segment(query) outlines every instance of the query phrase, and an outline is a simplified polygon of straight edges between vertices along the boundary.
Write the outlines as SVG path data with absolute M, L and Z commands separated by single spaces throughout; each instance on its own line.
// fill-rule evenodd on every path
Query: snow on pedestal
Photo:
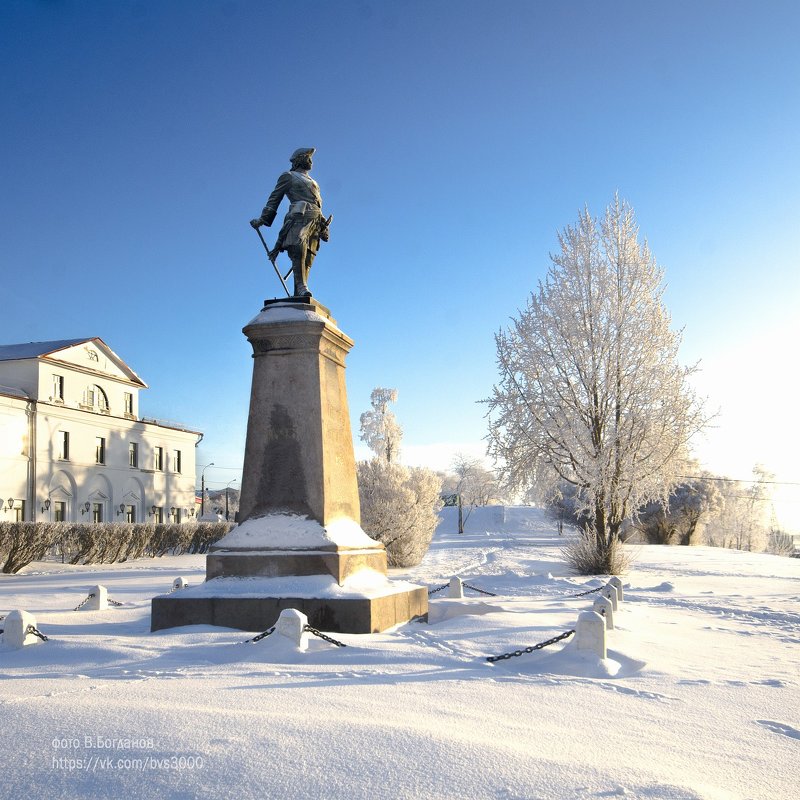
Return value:
M 461 599 L 464 597 L 463 590 L 463 585 L 461 579 L 455 576 L 449 580 L 449 586 L 448 597 L 452 599 Z
M 23 610 L 14 610 L 9 613 L 3 622 L 3 642 L 10 648 L 19 649 L 27 645 L 35 644 L 42 641 L 32 633 L 27 633 L 29 626 L 36 627 L 36 618 L 31 614 Z
M 606 630 L 614 630 L 614 614 L 612 601 L 605 597 L 597 597 L 593 604 L 592 610 L 595 612 L 604 616 L 605 620 Z
M 177 577 L 173 582 L 172 586 L 172 590 L 175 591 L 188 587 L 189 585 L 188 581 L 182 577 Z
M 289 639 L 302 651 L 306 651 L 308 647 L 308 642 L 309 634 L 305 630 L 308 624 L 308 619 L 306 615 L 295 609 L 284 609 L 281 613 L 275 625 L 275 632 L 280 634 Z
M 601 591 L 601 596 L 606 598 L 610 600 L 612 604 L 614 612 L 618 610 L 618 594 L 616 586 L 615 586 L 609 582 L 604 588 L 602 592 Z
M 602 616 L 594 611 L 584 611 L 579 614 L 576 629 L 575 646 L 578 651 L 588 651 L 603 659 L 607 658 L 606 641 L 606 624 Z
M 98 585 L 90 590 L 90 595 L 86 603 L 83 607 L 86 610 L 104 610 L 109 607 L 108 600 L 108 592 L 106 586 Z
M 623 586 L 621 579 L 616 576 L 614 576 L 609 579 L 608 583 L 612 585 L 617 589 L 618 599 L 618 603 L 622 603 L 624 599 Z

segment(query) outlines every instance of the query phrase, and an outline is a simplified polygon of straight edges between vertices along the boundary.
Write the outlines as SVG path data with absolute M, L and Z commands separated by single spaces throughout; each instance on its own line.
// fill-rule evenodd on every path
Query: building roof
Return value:
M 93 340 L 93 336 L 75 339 L 46 341 L 4 345 L 0 345 L 0 361 L 32 359 L 44 356 L 65 348 Z
M 100 337 L 85 337 L 73 339 L 23 343 L 18 344 L 0 345 L 0 362 L 5 361 L 35 359 L 53 357 L 58 352 L 83 343 L 93 342 L 104 351 L 107 355 L 128 377 L 129 381 L 147 389 L 147 385 Z

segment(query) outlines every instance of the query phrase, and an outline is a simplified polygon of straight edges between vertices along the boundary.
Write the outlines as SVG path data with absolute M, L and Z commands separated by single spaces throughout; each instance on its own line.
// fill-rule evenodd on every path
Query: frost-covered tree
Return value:
M 616 196 L 601 221 L 582 211 L 575 226 L 568 226 L 559 235 L 559 251 L 552 255 L 549 273 L 508 328 L 495 335 L 500 379 L 488 401 L 490 451 L 500 465 L 506 482 L 522 490 L 534 484 L 545 497 L 560 480 L 576 487 L 577 512 L 586 514 L 591 522 L 586 534 L 595 555 L 595 571 L 615 572 L 613 557 L 624 521 L 648 501 L 666 500 L 680 461 L 685 458 L 689 441 L 705 422 L 701 406 L 687 383 L 692 370 L 678 364 L 679 333 L 673 331 L 663 300 L 662 275 L 646 243 L 640 244 L 633 210 Z
M 378 387 L 372 391 L 370 400 L 372 409 L 361 414 L 360 421 L 360 437 L 378 457 L 389 463 L 399 460 L 400 443 L 402 439 L 403 432 L 394 414 L 389 408 L 389 404 L 397 401 L 397 390 Z
M 382 542 L 386 548 L 389 566 L 411 567 L 419 563 L 427 551 L 438 520 L 438 512 L 442 504 L 440 496 L 441 480 L 433 471 L 422 468 L 407 467 L 377 458 L 367 461 L 358 462 L 357 469 L 362 528 L 372 538 Z
M 720 482 L 720 488 L 724 501 L 724 506 L 720 514 L 706 527 L 705 540 L 708 545 L 750 551 L 762 551 L 767 547 L 769 526 L 768 519 L 772 503 L 770 487 L 775 476 L 757 463 L 753 468 L 753 480 L 749 485 L 743 481 L 727 479 Z
M 694 544 L 699 522 L 711 520 L 722 512 L 725 502 L 717 480 L 709 472 L 704 472 L 696 477 L 686 478 L 672 488 L 667 502 L 655 501 L 649 503 L 639 510 L 635 527 L 649 544 L 666 544 L 687 545 Z
M 496 473 L 485 466 L 480 459 L 472 459 L 461 453 L 457 453 L 451 464 L 451 473 L 444 476 L 442 492 L 455 498 L 454 504 L 459 507 L 458 532 L 463 535 L 466 521 L 475 507 L 503 502 L 504 494 Z

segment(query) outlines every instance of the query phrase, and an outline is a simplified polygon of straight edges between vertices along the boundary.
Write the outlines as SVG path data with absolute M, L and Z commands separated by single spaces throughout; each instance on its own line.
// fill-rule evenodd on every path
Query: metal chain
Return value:
M 326 641 L 339 647 L 346 647 L 347 645 L 340 641 L 334 639 L 328 636 L 317 629 L 309 625 L 306 625 L 303 630 L 309 632 L 318 637 Z
M 274 626 L 269 629 L 265 631 L 250 639 L 246 640 L 243 644 L 251 643 L 255 643 L 265 638 L 274 632 L 276 628 Z
M 32 625 L 28 625 L 26 629 L 26 635 L 31 634 L 35 635 L 43 641 L 48 642 L 49 638 L 39 631 L 36 627 Z
M 95 593 L 90 593 L 86 598 L 73 609 L 73 611 L 77 611 L 81 609 L 90 600 L 96 596 Z
M 472 585 L 465 582 L 461 582 L 463 586 L 470 589 L 481 593 L 485 595 L 492 596 L 497 596 L 496 593 L 489 592 Z
M 564 599 L 569 599 L 582 597 L 590 594 L 600 592 L 606 587 L 604 586 L 597 588 L 576 594 Z
M 430 596 L 444 589 L 448 588 L 449 584 L 449 583 L 428 591 L 428 595 Z
M 572 629 L 563 633 L 558 636 L 538 644 L 497 656 L 490 656 L 485 659 L 490 662 L 496 662 L 501 660 L 505 660 L 523 655 L 525 653 L 530 653 L 556 643 L 565 639 L 574 634 L 576 630 Z
M 109 604 L 116 607 L 120 607 L 124 605 L 124 603 L 113 600 L 109 598 L 108 601 Z

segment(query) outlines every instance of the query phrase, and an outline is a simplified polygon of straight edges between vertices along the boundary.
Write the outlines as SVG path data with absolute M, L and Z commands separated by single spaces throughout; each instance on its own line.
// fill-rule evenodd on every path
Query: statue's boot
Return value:
M 294 262 L 293 265 L 294 292 L 294 296 L 303 296 L 310 297 L 311 293 L 308 288 L 305 282 L 301 263 Z

